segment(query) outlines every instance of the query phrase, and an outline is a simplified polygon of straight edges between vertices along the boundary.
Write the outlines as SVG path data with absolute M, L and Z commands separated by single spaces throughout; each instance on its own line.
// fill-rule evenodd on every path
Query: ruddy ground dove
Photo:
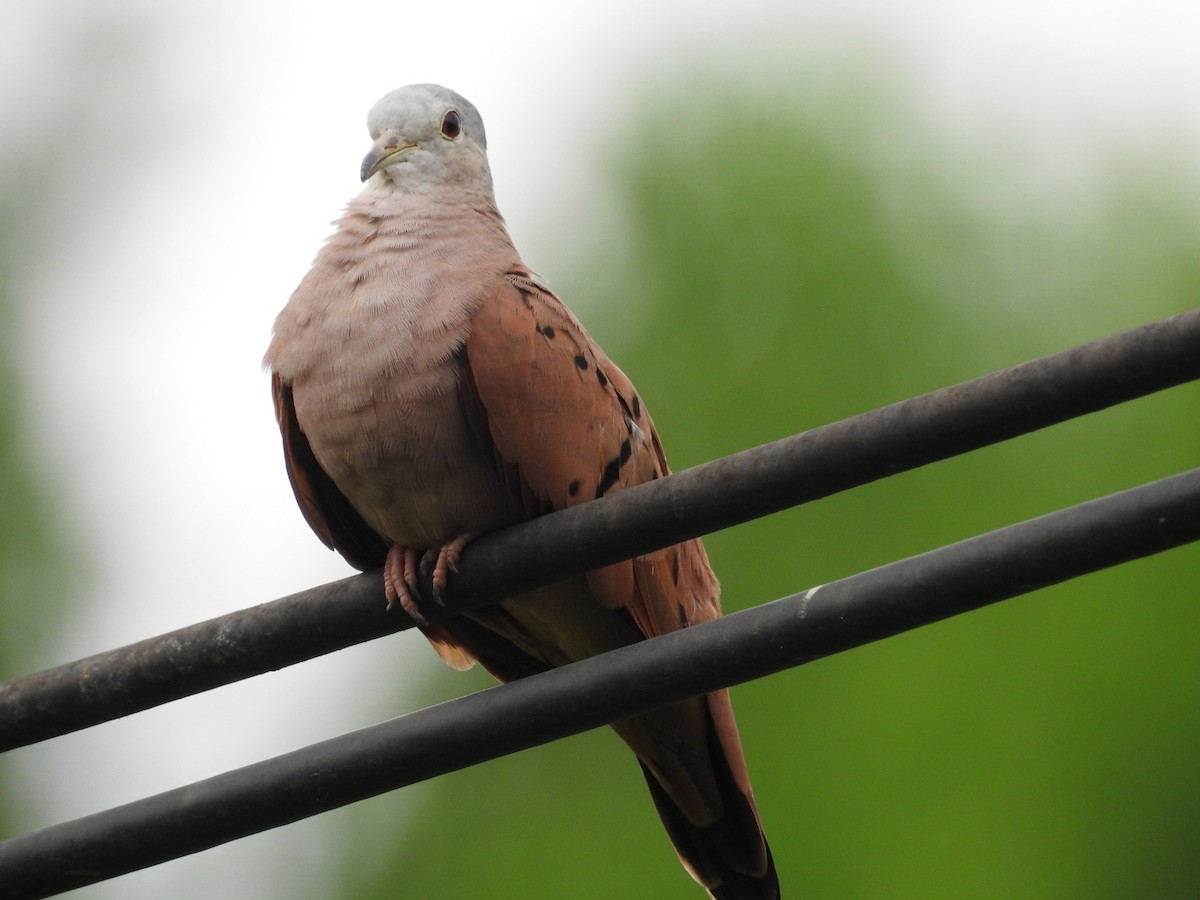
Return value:
M 719 588 L 700 540 L 693 540 L 431 624 L 422 617 L 413 576 L 421 559 L 433 564 L 434 584 L 442 585 L 470 537 L 668 474 L 663 449 L 644 403 L 628 379 L 517 254 L 494 200 L 483 122 L 470 102 L 440 85 L 412 85 L 385 95 L 368 114 L 371 147 L 360 170 L 365 183 L 278 318 L 266 356 L 290 479 L 299 505 L 316 534 L 360 570 L 383 566 L 388 597 L 410 611 L 445 662 L 464 669 L 477 660 L 504 682 L 720 616 Z M 660 817 L 686 868 L 715 898 L 778 898 L 775 869 L 756 810 L 728 695 L 721 691 L 613 725 L 638 757 Z

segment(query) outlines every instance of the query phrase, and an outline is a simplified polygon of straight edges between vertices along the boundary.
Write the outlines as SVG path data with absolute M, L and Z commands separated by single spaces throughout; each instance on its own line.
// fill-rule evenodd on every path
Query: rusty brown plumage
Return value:
M 663 448 L 643 399 L 572 314 L 521 261 L 494 205 L 482 123 L 470 103 L 442 87 L 419 85 L 395 91 L 374 107 L 369 122 L 375 145 L 362 166 L 369 181 L 279 317 L 267 358 L 291 484 L 305 517 L 322 541 L 362 569 L 388 564 L 401 574 L 406 551 L 437 551 L 456 539 L 581 503 L 668 474 Z M 500 680 L 511 680 L 720 616 L 719 587 L 700 540 L 692 540 L 421 628 L 443 659 L 460 669 L 477 660 Z M 613 725 L 637 756 L 659 813 L 684 865 L 715 898 L 778 898 L 778 883 L 754 803 L 728 694 L 722 691 Z M 406 592 L 399 576 L 388 592 Z

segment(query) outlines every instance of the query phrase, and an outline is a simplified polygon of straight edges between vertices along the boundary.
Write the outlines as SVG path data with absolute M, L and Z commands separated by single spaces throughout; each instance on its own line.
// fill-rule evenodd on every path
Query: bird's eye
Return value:
M 443 137 L 449 140 L 454 140 L 458 138 L 461 132 L 461 125 L 459 113 L 454 110 L 450 110 L 444 116 L 441 125 L 441 133 Z

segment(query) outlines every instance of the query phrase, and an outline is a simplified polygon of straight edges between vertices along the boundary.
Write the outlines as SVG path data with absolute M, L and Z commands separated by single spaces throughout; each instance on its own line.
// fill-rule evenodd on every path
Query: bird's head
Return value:
M 491 177 L 486 154 L 486 138 L 483 122 L 476 108 L 462 96 L 442 86 L 431 84 L 416 84 L 397 89 L 380 99 L 368 114 L 368 127 L 373 144 L 363 161 L 360 174 L 364 182 L 376 175 L 405 192 L 420 193 L 443 187 L 491 190 Z

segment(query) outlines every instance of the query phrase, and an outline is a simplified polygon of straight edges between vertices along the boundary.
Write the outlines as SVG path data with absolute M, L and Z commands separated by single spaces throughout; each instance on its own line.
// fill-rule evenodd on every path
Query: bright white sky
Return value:
M 92 573 L 87 591 L 63 607 L 72 612 L 54 665 L 350 574 L 346 566 L 320 546 L 296 511 L 283 469 L 261 358 L 273 317 L 302 275 L 340 208 L 359 188 L 357 168 L 366 148 L 365 111 L 385 91 L 413 81 L 441 81 L 473 99 L 487 122 L 499 200 L 525 258 L 552 280 L 588 249 L 591 235 L 619 227 L 619 210 L 607 208 L 594 161 L 624 120 L 621 104 L 631 91 L 696 61 L 747 85 L 770 89 L 772 71 L 840 79 L 840 54 L 882 53 L 954 139 L 967 141 L 1000 131 L 1022 134 L 1032 184 L 1084 167 L 1094 148 L 1173 135 L 1195 149 L 1200 117 L 1200 6 L 1188 0 L 995 0 L 988 2 L 862 0 L 522 2 L 466 2 L 449 18 L 444 5 L 343 0 L 323 5 L 234 0 L 168 6 L 148 0 L 7 0 L 0 42 L 0 93 L 9 153 L 56 111 L 46 98 L 95 90 L 97 107 L 136 126 L 136 147 L 111 170 L 90 167 L 85 141 L 63 170 L 37 173 L 63 197 L 63 224 L 45 270 L 29 272 L 22 325 L 33 411 L 31 438 L 51 480 L 65 486 L 66 511 Z M 420 639 L 409 635 L 12 755 L 26 783 L 30 827 L 124 802 L 361 726 L 386 713 L 370 707 L 371 684 L 414 677 L 439 665 Z M 278 835 L 239 844 L 80 893 L 84 897 L 254 897 L 325 894 L 309 864 L 337 839 L 317 822 L 288 835 L 306 844 L 303 855 L 289 858 Z M 61 81 L 60 60 L 107 14 L 139 33 L 150 58 L 126 60 L 138 76 L 118 93 Z M 110 45 L 94 69 L 122 66 Z M 686 119 L 678 108 L 663 124 Z

